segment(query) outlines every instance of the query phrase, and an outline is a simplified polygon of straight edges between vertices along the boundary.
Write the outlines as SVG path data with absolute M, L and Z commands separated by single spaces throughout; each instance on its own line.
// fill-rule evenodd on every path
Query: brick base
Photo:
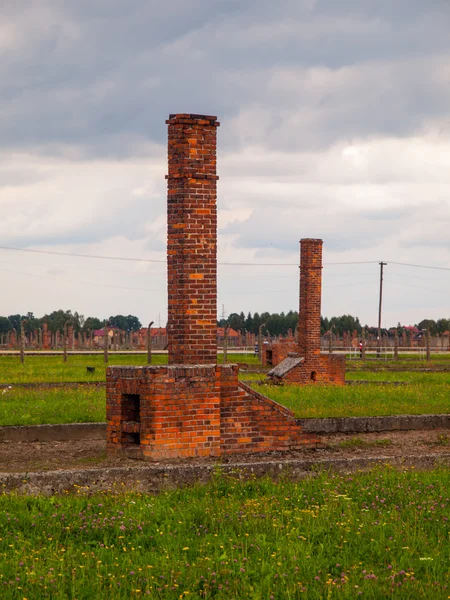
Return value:
M 284 339 L 281 339 L 271 344 L 263 345 L 262 350 L 262 365 L 275 367 L 288 357 L 289 354 L 298 351 L 298 345 L 293 338 L 288 338 Z
M 170 366 L 128 367 L 111 367 L 107 369 L 107 451 L 109 455 L 120 453 L 148 460 L 213 456 L 241 452 L 257 452 L 294 448 L 302 445 L 319 443 L 317 436 L 303 434 L 292 412 L 238 382 L 238 365 L 176 365 Z
M 321 383 L 339 385 L 345 385 L 345 357 L 340 355 L 332 354 L 320 354 L 318 355 L 309 357 L 304 359 L 304 361 L 293 369 L 282 378 L 283 382 L 303 385 L 310 384 Z

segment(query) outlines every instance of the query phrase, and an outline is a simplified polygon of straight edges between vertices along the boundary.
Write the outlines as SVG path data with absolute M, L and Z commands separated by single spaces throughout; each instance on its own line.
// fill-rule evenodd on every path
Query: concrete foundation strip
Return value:
M 269 476 L 273 478 L 288 477 L 292 480 L 298 480 L 321 471 L 330 470 L 349 472 L 385 465 L 406 468 L 413 466 L 417 468 L 432 468 L 450 464 L 450 454 L 395 457 L 371 457 L 346 459 L 284 460 L 275 460 L 267 462 L 257 462 L 197 465 L 153 465 L 138 467 L 123 467 L 77 470 L 61 470 L 50 472 L 22 473 L 0 473 L 0 493 L 17 493 L 33 495 L 49 495 L 65 493 L 92 493 L 104 491 L 113 492 L 134 491 L 154 493 L 196 483 L 206 483 L 218 474 L 244 480 L 250 477 Z
M 363 433 L 391 431 L 450 429 L 450 414 L 432 415 L 411 415 L 364 417 L 329 418 L 321 419 L 296 419 L 305 433 L 327 434 L 344 433 Z M 40 442 L 106 439 L 106 423 L 76 423 L 74 424 L 40 425 L 34 426 L 14 426 L 0 427 L 0 442 Z

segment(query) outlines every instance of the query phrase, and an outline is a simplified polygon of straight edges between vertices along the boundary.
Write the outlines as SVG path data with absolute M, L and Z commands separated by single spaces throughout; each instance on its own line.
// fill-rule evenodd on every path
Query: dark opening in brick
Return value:
M 315 382 L 317 379 L 317 375 L 316 371 L 312 371 L 311 374 L 311 380 Z
M 125 421 L 140 422 L 140 394 L 123 394 L 121 406 L 122 410 L 122 420 Z
M 122 424 L 122 443 L 133 445 L 140 445 L 140 422 L 140 394 L 123 394 L 122 397 L 121 410 Z

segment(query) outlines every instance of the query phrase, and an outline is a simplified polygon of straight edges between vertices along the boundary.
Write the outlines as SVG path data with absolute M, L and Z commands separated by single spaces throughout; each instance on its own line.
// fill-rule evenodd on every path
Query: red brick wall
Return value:
M 238 367 L 234 365 L 199 366 L 109 367 L 107 371 L 107 444 L 108 454 L 121 453 L 150 460 L 177 458 L 215 456 L 232 453 L 290 449 L 307 444 L 316 444 L 319 440 L 314 436 L 303 434 L 291 411 L 238 383 Z
M 216 153 L 216 132 L 219 124 L 214 116 L 183 114 L 170 115 L 168 122 L 168 198 L 167 202 L 168 218 L 168 306 L 169 364 L 211 364 L 217 361 L 216 325 L 217 321 L 217 285 L 216 280 L 217 258 Z
M 269 365 L 274 367 L 287 358 L 289 353 L 298 352 L 298 346 L 293 337 L 284 339 L 281 339 L 268 345 L 263 345 L 262 352 L 262 365 L 265 366 Z
M 215 365 L 201 366 L 184 366 L 144 367 L 112 367 L 107 369 L 107 446 L 109 454 L 121 451 L 131 452 L 153 460 L 184 457 L 218 456 L 220 452 L 220 382 Z M 135 419 L 135 410 L 133 406 L 133 396 L 139 396 L 139 420 Z
M 318 356 L 307 358 L 297 367 L 294 369 L 283 378 L 283 381 L 287 383 L 308 384 L 323 383 L 341 385 L 345 385 L 345 356 L 333 354 L 322 354 Z M 311 376 L 315 373 L 314 377 Z
M 306 445 L 320 442 L 317 436 L 303 433 L 292 412 L 288 409 L 265 397 L 241 382 L 237 394 L 223 396 L 221 404 L 221 437 L 223 454 L 229 454 L 247 452 L 264 452 L 278 450 L 292 450 Z

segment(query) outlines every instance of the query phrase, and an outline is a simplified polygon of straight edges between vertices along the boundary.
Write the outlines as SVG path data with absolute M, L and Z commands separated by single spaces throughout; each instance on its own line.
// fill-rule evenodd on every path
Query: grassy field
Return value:
M 124 599 L 146 597 L 161 599 L 199 598 L 281 600 L 305 597 L 310 600 L 329 598 L 407 599 L 440 600 L 449 598 L 450 566 L 449 513 L 450 470 L 423 472 L 407 471 L 399 472 L 386 468 L 349 476 L 319 474 L 300 483 L 252 480 L 243 484 L 217 475 L 211 485 L 167 492 L 157 496 L 130 494 L 84 496 L 81 490 L 78 496 L 50 497 L 0 496 L 0 582 L 2 600 L 46 598 L 88 600 L 95 598 Z
M 368 385 L 339 387 L 325 386 L 306 386 L 302 387 L 288 386 L 283 387 L 251 384 L 256 390 L 292 410 L 296 416 L 303 418 L 348 417 L 411 414 L 424 414 L 433 413 L 438 414 L 450 412 L 450 385 L 445 383 L 425 384 L 414 383 L 410 385 L 397 387 L 391 386 Z
M 387 368 L 417 368 L 450 367 L 450 354 L 446 353 L 432 355 L 431 360 L 427 361 L 423 358 L 416 355 L 399 354 L 399 359 L 395 361 L 391 358 L 377 360 L 372 357 L 365 361 L 362 361 L 358 358 L 351 357 L 347 354 L 347 369 L 366 370 L 373 370 Z
M 106 377 L 105 373 L 107 365 L 105 365 L 103 355 L 94 355 L 86 356 L 78 355 L 68 356 L 68 362 L 64 363 L 61 356 L 27 356 L 23 365 L 18 356 L 0 356 L 0 383 L 62 382 L 105 381 Z M 109 360 L 109 366 L 120 365 L 128 365 L 143 366 L 147 364 L 147 356 L 143 354 L 133 355 L 110 355 Z M 244 362 L 248 364 L 258 364 L 258 358 L 251 354 L 228 354 L 228 362 Z M 153 365 L 167 364 L 167 354 L 153 354 L 152 361 Z M 87 373 L 86 366 L 95 366 L 95 373 Z M 222 357 L 218 355 L 219 363 Z
M 77 389 L 63 388 L 44 388 L 30 389 L 16 388 L 0 391 L 0 426 L 53 424 L 66 423 L 105 422 L 106 416 L 105 387 L 99 388 L 95 386 L 86 386 Z
M 254 386 L 257 390 L 283 405 L 291 408 L 298 417 L 307 418 L 409 414 L 450 413 L 450 372 L 438 373 L 372 370 L 371 366 L 365 370 L 360 368 L 347 373 L 347 380 L 373 380 L 373 385 L 359 385 L 342 387 L 310 386 L 302 387 L 257 385 L 257 381 L 265 378 L 265 374 L 241 372 L 240 377 Z M 59 357 L 29 357 L 22 366 L 17 357 L 1 356 L 0 361 L 0 381 L 12 384 L 12 389 L 0 390 L 0 425 L 26 425 L 52 423 L 95 422 L 105 420 L 105 389 L 92 386 L 77 389 L 63 388 L 52 389 L 42 388 L 27 389 L 16 387 L 14 383 L 41 382 L 105 381 L 105 367 L 102 356 L 72 356 L 65 365 Z M 115 357 L 113 363 L 119 364 L 146 365 L 146 355 L 124 355 Z M 376 381 L 394 381 L 409 383 L 399 387 L 377 385 Z M 154 355 L 155 364 L 167 361 L 167 355 Z M 97 367 L 93 375 L 85 372 L 88 365 Z M 243 360 L 242 356 L 230 355 L 230 361 Z

